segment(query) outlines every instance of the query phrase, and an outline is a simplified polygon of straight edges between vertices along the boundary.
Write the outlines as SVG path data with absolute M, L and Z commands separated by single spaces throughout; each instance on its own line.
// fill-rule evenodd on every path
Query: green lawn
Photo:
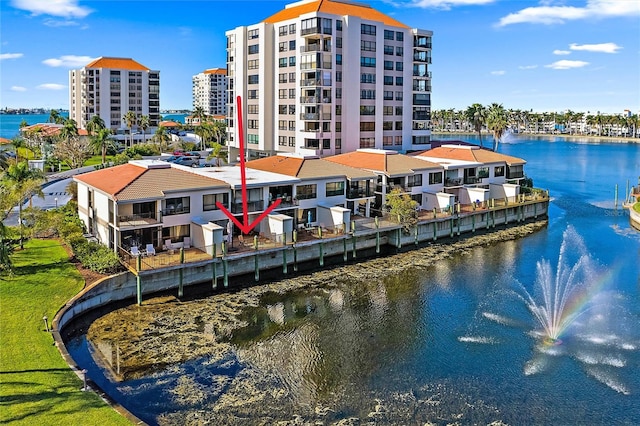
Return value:
M 54 345 L 51 334 L 44 331 L 43 315 L 47 315 L 50 324 L 59 307 L 83 288 L 82 278 L 74 267 L 68 262 L 66 252 L 58 240 L 31 240 L 25 246 L 25 251 L 17 250 L 12 257 L 15 269 L 14 276 L 0 275 L 0 423 L 32 425 L 129 425 L 129 421 L 117 413 L 92 392 L 81 392 L 82 382 L 69 368 Z

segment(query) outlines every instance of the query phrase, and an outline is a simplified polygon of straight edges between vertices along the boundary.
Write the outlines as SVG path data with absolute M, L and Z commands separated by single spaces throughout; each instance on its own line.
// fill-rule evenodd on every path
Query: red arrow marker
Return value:
M 239 140 L 240 158 L 241 181 L 241 185 L 243 209 L 243 224 L 230 212 L 226 208 L 221 202 L 217 201 L 216 205 L 231 221 L 240 229 L 243 234 L 247 234 L 252 229 L 263 219 L 280 204 L 281 199 L 278 199 L 273 203 L 252 222 L 249 224 L 248 211 L 248 202 L 246 178 L 246 170 L 244 152 L 244 134 L 243 130 L 241 97 L 237 95 L 237 123 Z

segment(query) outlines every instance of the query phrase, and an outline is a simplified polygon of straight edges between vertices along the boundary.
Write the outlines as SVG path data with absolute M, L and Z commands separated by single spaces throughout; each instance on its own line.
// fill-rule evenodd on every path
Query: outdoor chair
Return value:
M 191 244 L 190 237 L 184 237 L 183 242 L 183 248 L 186 249 L 190 248 L 191 246 Z
M 155 248 L 154 248 L 153 244 L 147 244 L 146 247 L 146 254 L 149 256 L 155 256 L 156 254 Z
M 131 248 L 131 252 L 132 256 L 137 257 L 141 255 L 141 252 L 140 252 L 138 247 L 136 246 L 132 246 Z
M 173 245 L 172 247 L 171 239 L 166 239 L 164 243 L 164 246 L 166 250 L 173 250 Z

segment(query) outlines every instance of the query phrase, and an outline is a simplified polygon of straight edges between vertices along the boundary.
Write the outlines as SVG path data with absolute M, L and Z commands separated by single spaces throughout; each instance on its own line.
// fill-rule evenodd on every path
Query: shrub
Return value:
M 79 247 L 80 251 L 76 255 L 84 266 L 89 269 L 96 272 L 105 274 L 117 272 L 120 268 L 121 265 L 117 256 L 111 249 L 99 243 L 93 242 L 89 242 L 85 240 L 85 244 Z

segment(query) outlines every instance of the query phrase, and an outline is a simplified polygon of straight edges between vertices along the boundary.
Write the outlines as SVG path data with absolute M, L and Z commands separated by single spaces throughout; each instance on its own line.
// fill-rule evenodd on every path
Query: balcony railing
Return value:
M 118 215 L 117 218 L 118 221 L 117 226 L 135 226 L 153 224 L 158 223 L 157 215 L 156 212 L 149 212 L 147 213 L 136 214 L 128 215 Z
M 259 201 L 247 202 L 247 208 L 248 212 L 255 212 L 264 210 L 264 200 L 257 200 Z M 244 207 L 242 202 L 234 202 L 231 207 L 231 212 L 235 214 L 243 213 L 243 209 Z
M 162 215 L 164 216 L 168 216 L 182 214 L 186 214 L 190 213 L 190 207 L 186 206 L 188 207 L 172 207 L 166 208 L 162 210 Z
M 465 177 L 464 180 L 464 184 L 474 184 L 481 183 L 482 181 L 482 179 L 478 177 Z
M 522 171 L 516 171 L 512 172 L 507 172 L 507 179 L 516 179 L 523 178 L 524 176 L 524 172 Z
M 444 186 L 446 187 L 461 186 L 462 184 L 462 179 L 460 178 L 446 178 L 445 181 Z
M 328 46 L 324 46 L 324 47 L 318 44 L 309 44 L 311 45 L 304 46 L 300 46 L 300 53 L 313 52 L 331 52 L 331 48 Z
M 348 191 L 347 198 L 350 199 L 363 198 L 368 197 L 372 197 L 374 194 L 370 191 L 364 190 L 366 189 L 358 190 L 353 190 L 353 189 Z
M 320 97 L 318 96 L 304 96 L 300 97 L 300 102 L 303 104 L 307 104 L 320 103 Z

